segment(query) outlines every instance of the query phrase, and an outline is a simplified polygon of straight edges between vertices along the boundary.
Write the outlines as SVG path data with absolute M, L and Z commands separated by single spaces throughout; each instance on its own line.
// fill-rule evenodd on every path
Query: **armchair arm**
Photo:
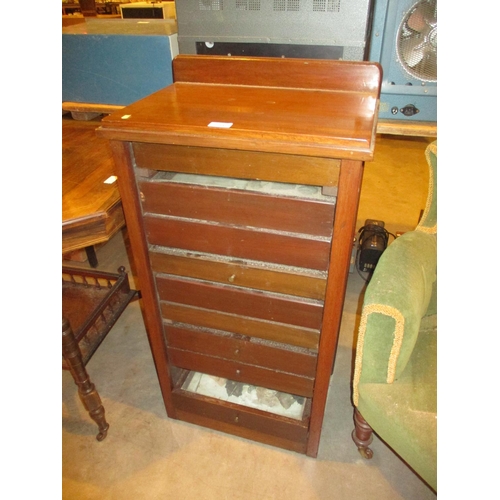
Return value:
M 361 382 L 382 383 L 391 383 L 398 378 L 406 366 L 418 337 L 421 319 L 425 314 L 429 305 L 433 289 L 433 284 L 436 280 L 437 256 L 436 236 L 419 231 L 411 231 L 400 237 L 389 246 L 381 256 L 365 294 L 360 326 L 358 336 L 353 387 L 353 399 L 356 406 L 358 402 L 358 387 Z

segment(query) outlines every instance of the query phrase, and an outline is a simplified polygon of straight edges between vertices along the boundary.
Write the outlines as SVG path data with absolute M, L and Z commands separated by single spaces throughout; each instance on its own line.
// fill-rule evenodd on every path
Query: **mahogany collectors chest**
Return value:
M 334 362 L 354 234 L 364 161 L 373 159 L 381 70 L 377 63 L 297 59 L 191 56 L 183 55 L 173 59 L 174 84 L 106 117 L 97 133 L 111 141 L 125 216 L 143 304 L 144 318 L 168 416 L 313 456 L 317 455 L 328 388 Z

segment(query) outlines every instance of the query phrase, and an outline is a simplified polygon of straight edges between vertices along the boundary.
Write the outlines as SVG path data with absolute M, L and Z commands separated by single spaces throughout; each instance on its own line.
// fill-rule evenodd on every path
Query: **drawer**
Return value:
M 331 238 L 332 233 L 335 208 L 335 198 L 320 195 L 320 190 L 312 186 L 283 185 L 274 183 L 246 182 L 229 179 L 224 182 L 229 186 L 241 184 L 241 189 L 233 189 L 165 181 L 139 182 L 143 210 L 145 213 L 160 214 L 236 226 L 262 228 Z M 303 191 L 306 197 L 310 190 L 315 196 L 308 199 L 295 197 Z M 289 190 L 294 196 L 285 196 Z M 221 179 L 218 184 L 225 184 Z M 213 181 L 207 178 L 207 183 Z M 243 189 L 246 185 L 251 187 Z
M 276 294 L 197 280 L 162 275 L 156 277 L 157 292 L 160 300 L 213 310 L 236 315 L 260 319 L 302 327 L 319 330 L 322 324 L 323 306 L 322 302 L 309 300 L 286 295 Z
M 219 357 L 205 355 L 196 352 L 167 347 L 169 362 L 175 366 L 192 371 L 199 372 L 233 381 L 257 386 L 290 394 L 306 397 L 312 397 L 314 383 L 314 379 L 300 376 L 290 373 L 282 372 Z
M 222 334 L 211 331 L 205 331 L 198 329 L 169 325 L 164 325 L 165 336 L 168 346 L 175 349 L 190 350 L 202 354 L 219 357 L 238 362 L 255 365 L 274 370 L 292 373 L 304 377 L 315 378 L 317 359 L 317 353 L 303 348 L 294 348 L 280 344 L 263 341 L 257 339 L 228 334 Z
M 322 186 L 337 186 L 340 172 L 340 161 L 336 159 L 295 155 L 202 147 L 143 143 L 134 143 L 133 146 L 136 168 L 228 177 L 234 177 L 234 172 L 238 172 L 239 178 Z
M 178 219 L 148 215 L 144 215 L 144 222 L 147 240 L 150 245 L 154 245 L 219 255 L 229 257 L 254 260 L 323 271 L 328 269 L 330 250 L 330 241 L 326 239 L 315 239 L 301 234 L 269 232 L 252 228 L 247 228 L 212 224 L 186 219 Z
M 207 398 L 187 394 L 183 391 L 173 391 L 172 400 L 176 408 L 176 418 L 194 424 L 259 442 L 301 453 L 306 453 L 308 430 L 304 424 L 291 421 L 286 421 L 269 415 L 265 415 L 260 412 L 242 408 L 238 406 L 211 400 Z
M 162 316 L 167 324 L 180 323 L 253 337 L 309 349 L 318 350 L 320 331 L 284 324 L 235 315 L 218 311 L 192 307 L 180 304 L 161 302 L 160 305 Z
M 177 252 L 152 250 L 149 255 L 153 272 L 188 277 L 253 289 L 262 290 L 320 300 L 324 299 L 326 287 L 326 273 L 308 271 L 295 268 L 287 268 L 267 264 L 258 266 L 257 263 L 244 262 L 240 260 L 222 259 L 220 257 L 181 251 Z

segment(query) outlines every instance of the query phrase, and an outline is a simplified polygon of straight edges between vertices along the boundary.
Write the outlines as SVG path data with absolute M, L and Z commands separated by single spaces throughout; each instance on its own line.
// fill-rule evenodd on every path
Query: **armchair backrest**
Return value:
M 425 232 L 431 234 L 437 234 L 437 141 L 430 143 L 426 149 L 425 153 L 429 170 L 429 182 L 426 205 L 424 209 L 424 212 L 415 230 Z

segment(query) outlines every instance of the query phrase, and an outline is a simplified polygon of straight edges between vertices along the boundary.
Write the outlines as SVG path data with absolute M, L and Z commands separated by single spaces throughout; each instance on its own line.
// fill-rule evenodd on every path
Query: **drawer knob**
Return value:
M 237 424 L 239 421 L 239 416 L 237 415 L 234 420 Z
M 141 202 L 144 202 L 145 200 L 145 196 L 142 191 L 141 193 L 140 191 L 140 198 Z
M 234 274 L 232 275 L 228 278 L 228 280 L 229 282 L 233 283 L 235 279 L 236 275 Z
M 241 374 L 241 370 L 239 369 L 237 369 L 236 372 L 237 375 L 240 375 Z
M 238 348 L 236 349 L 235 349 L 234 353 L 235 355 L 239 355 L 240 351 Z

